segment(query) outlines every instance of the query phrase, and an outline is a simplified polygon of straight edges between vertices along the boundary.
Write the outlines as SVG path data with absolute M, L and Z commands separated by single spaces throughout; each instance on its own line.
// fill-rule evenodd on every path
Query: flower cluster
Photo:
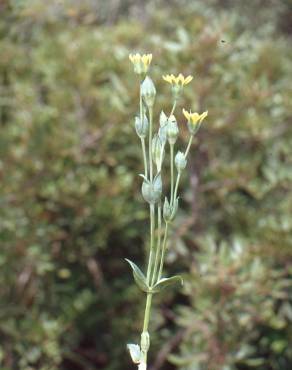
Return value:
M 147 73 L 152 60 L 152 54 L 144 54 L 142 55 L 138 53 L 134 54 L 130 54 L 129 57 L 130 60 L 133 64 L 135 73 L 139 74 L 143 74 L 145 75 Z
M 183 74 L 180 73 L 176 78 L 173 74 L 163 75 L 162 77 L 164 80 L 172 85 L 182 86 L 182 87 L 192 81 L 193 77 L 193 76 L 184 77 Z
M 184 77 L 184 75 L 180 73 L 178 76 L 172 75 L 174 74 L 163 75 L 162 78 L 167 82 L 171 84 L 173 94 L 175 98 L 176 100 L 182 91 L 183 87 L 192 81 L 193 77 L 194 76 L 190 76 Z

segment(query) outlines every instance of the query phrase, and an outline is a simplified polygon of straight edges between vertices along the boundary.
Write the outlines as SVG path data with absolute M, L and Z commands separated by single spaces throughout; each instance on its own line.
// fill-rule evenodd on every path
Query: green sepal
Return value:
M 152 292 L 155 293 L 159 292 L 163 289 L 174 284 L 179 283 L 182 285 L 183 285 L 183 280 L 181 276 L 177 275 L 169 278 L 163 278 L 158 281 L 152 288 Z
M 128 262 L 132 269 L 134 279 L 137 285 L 141 290 L 145 292 L 149 292 L 149 287 L 146 281 L 146 278 L 142 271 L 141 271 L 137 265 L 128 259 L 124 259 Z

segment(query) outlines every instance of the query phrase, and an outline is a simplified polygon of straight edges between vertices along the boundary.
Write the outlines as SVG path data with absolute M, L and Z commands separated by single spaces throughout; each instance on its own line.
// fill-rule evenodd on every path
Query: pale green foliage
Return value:
M 292 308 L 289 302 L 289 292 L 292 288 L 292 282 L 289 278 L 292 269 L 283 270 L 272 268 L 272 263 L 263 262 L 257 252 L 256 248 L 249 249 L 239 240 L 235 240 L 231 247 L 223 242 L 219 246 L 212 240 L 200 240 L 201 253 L 195 255 L 196 261 L 192 266 L 190 276 L 185 283 L 185 293 L 189 300 L 190 306 L 179 306 L 177 313 L 177 323 L 184 328 L 184 339 L 181 348 L 180 356 L 171 355 L 170 360 L 184 369 L 209 369 L 220 370 L 224 365 L 226 369 L 234 370 L 241 366 L 254 366 L 261 369 L 289 365 L 284 358 L 291 358 L 292 354 L 291 347 L 292 333 L 288 330 L 292 319 Z M 266 336 L 262 336 L 262 331 L 267 332 Z M 269 338 L 268 333 L 274 333 Z M 281 361 L 278 356 L 283 356 Z

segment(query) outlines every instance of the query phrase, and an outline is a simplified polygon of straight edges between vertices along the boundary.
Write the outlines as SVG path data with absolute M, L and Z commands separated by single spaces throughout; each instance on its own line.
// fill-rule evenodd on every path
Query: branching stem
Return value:
M 154 285 L 156 281 L 156 277 L 158 266 L 159 258 L 161 250 L 161 225 L 162 227 L 161 220 L 161 203 L 159 203 L 158 208 L 158 228 L 157 230 L 158 234 L 155 259 L 154 266 L 154 268 L 152 276 L 151 284 L 152 286 Z
M 176 107 L 177 101 L 177 99 L 175 99 L 173 105 L 170 115 L 170 116 L 173 115 Z
M 157 225 L 156 224 L 156 206 L 152 202 L 149 207 L 150 217 L 150 248 L 147 268 L 146 281 L 148 286 L 143 325 L 143 329 L 141 337 L 141 355 L 140 364 L 144 363 L 147 368 L 147 356 L 149 348 L 149 342 L 145 344 L 145 338 L 149 337 L 148 331 L 153 293 L 151 289 L 161 278 L 163 270 L 165 255 L 167 247 L 167 241 L 170 221 L 165 222 L 164 235 L 162 241 L 162 211 L 161 200 L 157 206 Z M 148 153 L 147 151 L 145 138 L 141 136 L 141 142 L 144 166 L 144 174 L 151 184 L 153 180 L 152 141 L 153 133 L 153 107 L 148 105 L 149 128 L 148 135 Z M 170 144 L 170 161 L 171 183 L 170 205 L 173 206 L 174 202 L 177 197 L 178 188 L 181 175 L 177 174 L 176 182 L 174 184 L 174 144 Z M 146 106 L 144 106 L 140 87 L 140 120 L 143 124 Z M 190 150 L 193 138 L 193 136 L 191 136 L 184 154 L 185 158 L 186 158 Z M 176 108 L 177 98 L 175 98 L 173 104 L 170 115 L 173 115 Z M 155 237 L 155 227 L 157 226 L 157 239 Z M 156 249 L 155 246 L 155 238 L 156 240 Z
M 149 109 L 149 143 L 148 148 L 149 154 L 148 152 L 149 158 L 150 181 L 152 182 L 153 178 L 153 170 L 152 153 L 152 144 L 153 126 L 153 109 L 151 106 Z
M 149 322 L 150 318 L 151 306 L 153 293 L 147 293 L 146 303 L 145 308 L 144 318 L 143 327 L 143 333 L 147 333 L 148 331 Z M 147 359 L 148 349 L 146 350 L 142 350 L 142 356 L 141 360 L 145 363 L 147 369 Z
M 148 176 L 148 168 L 146 152 L 145 143 L 145 138 L 141 138 L 142 151 L 143 155 L 144 168 L 144 172 L 146 179 Z M 140 87 L 140 104 L 139 102 L 140 110 L 140 122 L 144 124 L 144 110 L 142 98 L 141 91 L 141 85 Z
M 171 177 L 171 199 L 170 203 L 171 205 L 173 204 L 174 186 L 174 145 L 172 144 L 170 144 L 170 159 Z
M 169 223 L 167 221 L 165 224 L 165 229 L 163 241 L 162 246 L 162 251 L 161 255 L 159 271 L 158 275 L 158 279 L 156 280 L 160 280 L 161 279 L 163 267 L 165 254 L 167 242 L 168 232 L 168 227 Z
M 191 135 L 189 139 L 189 140 L 186 150 L 184 154 L 185 158 L 186 158 L 189 152 L 193 139 L 193 135 Z
M 154 253 L 154 241 L 155 221 L 155 208 L 154 204 L 150 204 L 150 250 L 148 263 L 147 272 L 147 282 L 148 286 L 150 284 L 150 280 L 153 263 Z
M 146 178 L 148 178 L 148 172 L 147 157 L 146 153 L 145 140 L 144 138 L 141 138 L 142 150 L 143 154 L 144 168 L 144 173 Z

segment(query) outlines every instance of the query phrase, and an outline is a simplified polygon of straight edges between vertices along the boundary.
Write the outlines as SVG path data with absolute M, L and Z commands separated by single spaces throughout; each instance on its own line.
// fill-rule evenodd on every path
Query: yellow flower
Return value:
M 187 110 L 183 109 L 183 113 L 186 118 L 188 122 L 188 127 L 191 134 L 195 134 L 198 130 L 203 120 L 207 117 L 208 113 L 208 111 L 206 111 L 201 114 L 194 112 L 193 113 L 190 111 L 188 112 Z
M 184 77 L 181 73 L 177 76 L 172 75 L 174 74 L 167 75 L 163 75 L 162 78 L 167 82 L 174 86 L 182 88 L 183 86 L 188 84 L 193 78 L 192 76 Z
M 183 113 L 187 120 L 193 125 L 195 125 L 202 122 L 203 119 L 208 115 L 208 111 L 206 111 L 201 114 L 195 112 L 193 113 L 190 111 L 189 113 L 187 110 L 183 109 Z
M 134 66 L 134 69 L 135 73 L 140 74 L 146 74 L 151 63 L 152 59 L 152 54 L 144 54 L 142 55 L 138 53 L 134 54 L 130 54 L 129 57 L 130 60 Z

